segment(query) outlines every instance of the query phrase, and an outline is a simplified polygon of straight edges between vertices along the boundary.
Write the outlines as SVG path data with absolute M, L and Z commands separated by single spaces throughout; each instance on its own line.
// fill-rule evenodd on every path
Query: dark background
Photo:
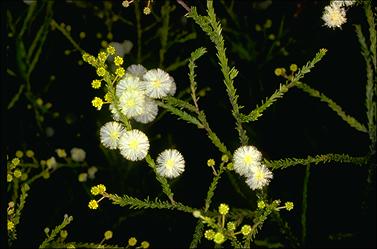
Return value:
M 94 211 L 86 208 L 90 197 L 87 191 L 93 184 L 104 183 L 110 193 L 125 194 L 142 199 L 148 197 L 165 199 L 153 174 L 145 162 L 133 163 L 123 160 L 119 154 L 102 148 L 99 141 L 99 127 L 112 118 L 106 108 L 98 112 L 89 103 L 97 93 L 89 85 L 95 77 L 95 70 L 87 65 L 79 66 L 80 53 L 76 51 L 67 56 L 63 51 L 72 47 L 59 31 L 50 31 L 40 60 L 32 76 L 33 93 L 54 104 L 52 109 L 60 114 L 57 118 L 47 114 L 41 131 L 36 125 L 33 112 L 27 109 L 27 100 L 22 97 L 13 109 L 5 111 L 2 126 L 7 136 L 3 142 L 6 154 L 12 157 L 17 149 L 33 149 L 38 159 L 46 159 L 53 155 L 56 148 L 65 148 L 67 152 L 73 147 L 80 147 L 86 150 L 88 164 L 99 166 L 95 181 L 82 184 L 77 181 L 79 170 L 63 169 L 56 172 L 48 179 L 33 183 L 18 229 L 18 238 L 14 247 L 37 247 L 44 239 L 43 229 L 47 226 L 52 228 L 59 224 L 66 213 L 74 216 L 74 222 L 68 228 L 69 234 L 68 241 L 100 242 L 105 230 L 112 229 L 115 237 L 109 242 L 124 245 L 130 236 L 136 236 L 139 241 L 148 240 L 152 247 L 189 247 L 196 220 L 190 215 L 174 211 L 154 210 L 137 211 L 112 205 L 107 201 L 101 202 L 99 209 Z M 272 73 L 276 67 L 287 67 L 294 62 L 300 67 L 313 58 L 320 48 L 328 48 L 328 53 L 302 81 L 332 98 L 347 113 L 367 125 L 364 103 L 366 78 L 364 62 L 352 24 L 361 23 L 366 31 L 362 6 L 350 8 L 347 13 L 348 22 L 340 29 L 333 30 L 323 26 L 321 18 L 326 1 L 275 1 L 266 10 L 255 4 L 241 0 L 235 2 L 238 24 L 229 17 L 223 4 L 215 4 L 216 14 L 222 21 L 229 62 L 240 71 L 235 81 L 240 105 L 244 106 L 243 113 L 249 112 L 275 91 L 283 80 Z M 302 158 L 327 153 L 344 153 L 354 156 L 368 155 L 368 136 L 352 128 L 323 103 L 296 89 L 292 89 L 267 110 L 259 120 L 245 125 L 252 144 L 262 151 L 265 158 L 273 160 L 290 157 Z M 348 164 L 331 163 L 314 165 L 311 170 L 308 193 L 307 239 L 301 246 L 308 247 L 375 247 L 375 176 L 370 193 L 366 184 L 367 168 Z M 154 159 L 164 148 L 175 147 L 181 151 L 186 161 L 186 172 L 171 184 L 176 200 L 194 207 L 201 207 L 212 177 L 210 169 L 206 167 L 206 161 L 212 157 L 218 162 L 222 156 L 211 143 L 203 131 L 169 114 L 164 115 L 159 121 L 140 127 L 148 136 L 151 142 L 150 154 Z M 178 56 L 187 57 L 196 47 L 205 46 L 209 52 L 198 61 L 197 76 L 198 90 L 209 86 L 210 90 L 198 103 L 206 113 L 209 123 L 230 151 L 235 151 L 239 143 L 221 75 L 215 56 L 215 50 L 208 38 L 191 19 L 182 21 L 185 10 L 177 4 L 171 16 L 172 32 L 186 29 L 197 33 L 197 39 L 170 48 L 166 56 L 167 65 Z M 85 31 L 88 37 L 80 42 L 80 46 L 95 55 L 100 50 L 100 41 L 94 37 L 97 32 L 107 33 L 104 21 L 95 16 L 95 6 L 103 8 L 103 1 L 97 1 L 85 9 L 73 4 L 56 2 L 54 6 L 54 19 L 72 26 L 72 36 L 78 39 L 79 31 Z M 295 202 L 295 210 L 281 213 L 282 217 L 288 221 L 296 237 L 302 236 L 300 227 L 302 194 L 305 166 L 299 165 L 288 169 L 275 171 L 269 190 L 270 198 Z M 225 174 L 215 193 L 213 209 L 220 203 L 229 203 L 231 207 L 255 209 L 255 194 L 250 192 L 241 179 L 239 183 L 246 194 L 246 199 L 239 196 L 234 190 Z M 277 33 L 280 23 L 284 18 L 284 33 L 280 41 L 289 54 L 276 53 L 272 58 L 267 58 L 267 52 L 272 43 L 254 28 L 256 23 L 263 24 L 268 17 L 274 23 L 268 32 Z M 286 247 L 293 246 L 280 233 L 275 223 L 268 221 L 256 238 L 282 243 Z M 22 83 L 21 79 L 4 75 L 2 101 L 6 106 Z M 131 40 L 137 47 L 135 28 L 115 23 L 113 29 L 114 41 Z M 158 67 L 159 39 L 143 45 L 143 52 L 153 54 L 141 64 L 149 69 Z M 189 86 L 187 66 L 170 72 L 177 84 L 178 92 Z M 5 36 L 6 52 L 3 67 L 16 68 L 14 57 L 14 39 Z M 6 1 L 3 6 L 15 16 L 25 16 L 27 5 L 21 2 Z M 113 1 L 113 11 L 134 22 L 133 7 L 124 9 L 119 2 Z M 125 58 L 126 66 L 136 63 L 136 46 Z M 204 14 L 205 2 L 187 1 L 188 5 L 197 4 L 198 12 Z M 155 21 L 152 16 L 142 15 L 142 24 L 146 26 Z M 144 34 L 144 40 L 155 37 L 156 28 Z M 46 137 L 45 127 L 52 127 L 56 133 L 51 137 Z M 154 11 L 158 12 L 163 1 L 155 1 Z M 246 48 L 247 56 L 237 50 L 237 45 Z M 30 36 L 38 27 L 37 21 L 29 30 Z M 51 75 L 57 78 L 47 86 Z M 203 241 L 202 246 L 211 246 L 209 242 Z M 6 28 L 2 33 L 10 32 Z

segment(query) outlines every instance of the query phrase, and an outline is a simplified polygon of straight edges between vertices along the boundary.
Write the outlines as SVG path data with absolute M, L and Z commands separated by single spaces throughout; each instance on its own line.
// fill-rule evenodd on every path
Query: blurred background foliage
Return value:
M 201 93 L 199 102 L 214 130 L 232 152 L 238 147 L 238 140 L 214 50 L 207 36 L 190 20 L 185 17 L 186 10 L 176 1 L 154 1 L 151 15 L 143 15 L 142 10 L 146 1 L 137 1 L 125 9 L 119 1 L 39 1 L 34 5 L 26 1 L 6 1 L 2 3 L 2 17 L 6 24 L 2 30 L 4 47 L 3 56 L 2 104 L 4 109 L 5 153 L 12 159 L 16 150 L 33 149 L 39 158 L 49 158 L 57 148 L 81 147 L 86 151 L 88 164 L 97 166 L 99 170 L 93 182 L 80 182 L 76 179 L 80 171 L 68 168 L 60 170 L 48 179 L 34 182 L 18 228 L 18 238 L 13 247 L 38 246 L 44 237 L 43 229 L 47 226 L 53 227 L 65 212 L 76 218 L 69 228 L 69 240 L 99 242 L 104 230 L 111 229 L 114 233 L 113 244 L 125 244 L 130 236 L 149 241 L 153 247 L 176 247 L 189 246 L 196 221 L 191 216 L 173 211 L 158 210 L 136 211 L 104 203 L 99 210 L 92 211 L 87 208 L 89 186 L 103 182 L 111 192 L 130 195 L 140 198 L 161 196 L 161 189 L 145 162 L 132 163 L 122 158 L 118 152 L 104 149 L 99 141 L 99 128 L 112 117 L 105 106 L 100 112 L 91 106 L 91 101 L 96 94 L 89 84 L 95 76 L 94 70 L 81 61 L 81 49 L 94 55 L 111 42 L 123 43 L 125 51 L 125 66 L 141 63 L 148 69 L 160 67 L 169 72 L 174 78 L 177 85 L 177 95 L 184 99 L 190 99 L 187 60 L 191 52 L 203 45 L 210 52 L 198 61 L 197 76 L 198 88 Z M 303 81 L 333 98 L 350 114 L 363 123 L 367 122 L 364 112 L 365 71 L 363 61 L 352 23 L 365 25 L 361 8 L 351 8 L 347 14 L 349 20 L 342 29 L 332 30 L 324 27 L 320 17 L 327 1 L 221 1 L 215 1 L 215 9 L 222 25 L 230 64 L 240 71 L 235 82 L 245 114 L 251 110 L 278 87 L 282 80 L 274 75 L 274 69 L 292 64 L 302 65 L 321 48 L 328 48 L 328 54 Z M 308 192 L 307 238 L 301 239 L 301 203 L 305 165 L 275 172 L 269 189 L 270 197 L 291 200 L 295 203 L 295 211 L 281 215 L 289 224 L 300 246 L 317 247 L 375 247 L 375 201 L 365 191 L 367 170 L 353 165 L 332 163 L 312 167 Z M 330 153 L 347 153 L 358 157 L 368 153 L 368 137 L 347 125 L 324 104 L 310 97 L 298 89 L 292 89 L 256 122 L 245 125 L 252 144 L 259 148 L 267 159 L 276 159 Z M 148 134 L 152 146 L 150 152 L 153 158 L 166 147 L 175 147 L 181 151 L 186 161 L 186 170 L 182 177 L 172 182 L 176 200 L 197 207 L 201 207 L 212 175 L 205 162 L 211 157 L 219 162 L 221 155 L 205 136 L 204 132 L 160 110 L 159 117 L 153 123 L 138 127 Z M 216 192 L 214 203 L 227 202 L 232 207 L 252 207 L 256 196 L 240 181 L 244 196 L 237 195 L 228 179 L 224 176 Z M 291 237 L 282 234 L 275 222 L 271 219 L 257 236 L 261 247 L 286 246 L 297 246 Z M 187 6 L 195 5 L 203 14 L 206 7 L 205 1 L 187 1 Z

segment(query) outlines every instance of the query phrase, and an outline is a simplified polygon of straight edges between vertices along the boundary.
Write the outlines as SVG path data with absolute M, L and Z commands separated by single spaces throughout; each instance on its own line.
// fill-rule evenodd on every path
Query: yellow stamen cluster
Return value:
M 285 205 L 286 210 L 289 211 L 293 209 L 294 207 L 294 206 L 293 202 L 286 202 Z
M 226 215 L 229 211 L 229 206 L 227 204 L 223 204 L 223 203 L 219 205 L 219 213 L 222 215 Z
M 16 157 L 21 158 L 23 157 L 23 152 L 19 150 L 15 152 L 17 153 L 16 154 L 15 153 Z
M 113 232 L 111 230 L 107 230 L 104 234 L 105 241 L 106 240 L 108 240 L 112 238 L 113 236 Z
M 92 196 L 93 195 L 104 194 L 106 191 L 106 187 L 102 184 L 98 184 L 100 185 L 93 186 L 91 189 Z
M 94 89 L 97 89 L 101 87 L 101 81 L 97 79 L 93 80 L 91 84 Z
M 137 242 L 137 239 L 135 237 L 131 237 L 130 239 L 129 237 L 128 244 L 130 246 L 135 246 Z
M 106 50 L 108 54 L 109 53 L 110 55 L 114 55 L 116 51 L 114 47 L 112 46 L 108 46 Z
M 210 159 L 207 161 L 207 165 L 210 167 L 213 167 L 215 164 L 215 160 L 214 159 Z
M 292 72 L 296 72 L 298 68 L 296 64 L 292 64 L 290 65 L 290 69 Z
M 149 248 L 150 245 L 149 242 L 145 241 L 142 241 L 141 244 L 141 248 L 145 249 Z
M 102 99 L 98 97 L 95 97 L 92 101 L 92 105 L 98 109 L 96 110 L 101 110 L 103 103 Z
M 88 205 L 89 208 L 92 209 L 97 209 L 98 207 L 98 202 L 95 200 L 91 200 Z
M 259 201 L 257 204 L 258 208 L 261 209 L 265 208 L 265 206 L 266 206 L 264 201 Z
M 125 73 L 125 72 L 124 68 L 119 67 L 119 68 L 116 69 L 115 74 L 119 77 L 123 77 Z
M 117 66 L 121 66 L 123 63 L 123 58 L 119 56 L 116 56 L 114 59 L 114 64 Z
M 103 77 L 106 73 L 106 71 L 104 67 L 101 67 L 97 68 L 96 72 L 98 76 Z
M 221 244 L 225 241 L 225 237 L 224 236 L 221 232 L 217 232 L 214 236 L 213 239 L 216 244 Z
M 32 158 L 34 156 L 34 152 L 32 150 L 28 150 L 26 151 L 26 155 L 28 158 Z
M 250 234 L 251 232 L 251 226 L 249 225 L 244 225 L 243 227 L 242 225 L 241 232 L 242 234 L 246 236 Z

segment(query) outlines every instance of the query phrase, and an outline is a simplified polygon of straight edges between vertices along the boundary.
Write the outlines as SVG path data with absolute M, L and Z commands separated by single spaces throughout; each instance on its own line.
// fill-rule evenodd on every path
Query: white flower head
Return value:
M 75 148 L 77 147 L 71 149 L 71 156 L 72 160 L 78 162 L 82 162 L 84 161 L 86 157 L 86 153 L 83 149 L 79 148 Z
M 124 128 L 120 123 L 116 122 L 112 121 L 114 122 L 109 122 L 102 126 L 100 130 L 100 139 L 102 144 L 106 147 L 110 149 L 114 149 L 118 148 L 118 145 L 119 139 L 124 130 Z
M 182 155 L 178 150 L 172 149 L 167 149 L 160 153 L 156 160 L 157 162 L 157 166 L 156 170 L 159 175 L 169 178 L 173 178 L 178 176 L 184 171 L 185 163 L 184 159 Z
M 153 121 L 156 117 L 158 113 L 158 106 L 155 100 L 145 96 L 145 99 L 144 106 L 142 114 L 135 116 L 134 119 L 138 122 L 145 124 Z
M 247 176 L 251 173 L 254 168 L 260 166 L 261 162 L 262 154 L 253 146 L 240 146 L 234 153 L 233 158 L 234 170 L 239 174 L 243 176 Z
M 120 96 L 119 101 L 119 106 L 120 110 L 123 114 L 129 118 L 130 118 L 134 117 L 143 113 L 145 100 L 145 96 L 143 91 L 137 90 L 128 90 L 130 91 L 126 91 Z
M 273 178 L 273 174 L 272 173 L 266 166 L 262 164 L 263 165 L 258 166 L 254 168 L 253 169 L 252 174 L 247 177 L 246 182 L 248 185 L 252 190 L 261 189 L 265 186 L 269 184 L 270 180 Z
M 116 121 L 120 121 L 120 114 L 112 103 L 110 104 L 109 105 L 109 109 L 112 114 L 113 119 Z
M 129 75 L 131 74 L 126 74 L 126 76 L 121 79 L 118 83 L 116 87 L 116 96 L 119 98 L 124 92 L 129 91 L 137 90 L 138 91 L 144 91 L 145 87 L 144 86 L 144 82 L 140 81 L 140 80 L 137 76 Z
M 333 2 L 328 6 L 326 6 L 324 11 L 323 13 L 322 20 L 326 22 L 325 23 L 324 25 L 328 26 L 330 28 L 337 28 L 335 27 L 341 28 L 341 25 L 345 23 L 347 21 L 346 16 L 346 11 L 340 6 L 336 3 L 335 2 L 337 1 Z
M 143 79 L 145 83 L 145 87 L 146 95 L 152 98 L 162 98 L 168 95 L 172 90 L 172 84 L 174 83 L 173 79 L 169 74 L 164 71 L 160 69 L 153 69 L 148 71 L 144 74 Z
M 141 80 L 143 76 L 147 71 L 147 69 L 143 66 L 140 64 L 134 64 L 130 65 L 126 70 L 126 73 L 133 75 L 131 76 L 139 77 Z
M 150 146 L 148 138 L 144 133 L 136 129 L 132 129 L 134 130 L 127 131 L 122 134 L 119 140 L 119 146 L 120 152 L 122 156 L 129 160 L 134 161 L 136 161 L 141 160 L 145 158 L 148 152 Z

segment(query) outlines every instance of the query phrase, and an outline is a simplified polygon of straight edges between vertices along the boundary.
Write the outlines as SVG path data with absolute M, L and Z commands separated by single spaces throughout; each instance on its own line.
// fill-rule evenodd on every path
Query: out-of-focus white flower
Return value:
M 120 121 L 120 115 L 118 111 L 116 109 L 112 103 L 110 104 L 109 105 L 109 109 L 112 114 L 113 119 L 116 121 Z
M 346 11 L 336 3 L 334 2 L 331 3 L 331 4 L 325 7 L 322 18 L 322 20 L 326 23 L 324 24 L 330 28 L 341 28 L 341 24 L 342 25 L 347 21 L 346 16 Z
M 127 73 L 140 78 L 141 80 L 143 77 L 143 76 L 147 71 L 147 70 L 143 65 L 139 64 L 134 64 L 130 65 L 126 70 L 126 74 Z
M 89 168 L 87 172 L 88 176 L 90 179 L 94 179 L 95 177 L 96 172 L 98 171 L 97 167 L 93 166 Z
M 79 148 L 75 148 L 77 147 L 71 149 L 71 156 L 72 160 L 78 162 L 82 162 L 84 161 L 86 157 L 86 153 L 83 149 Z
M 110 42 L 110 44 L 109 45 L 114 47 L 116 52 L 115 51 L 115 56 L 117 55 L 121 57 L 124 57 L 124 55 L 129 54 L 132 48 L 133 48 L 133 44 L 132 42 L 128 40 L 124 40 L 122 43 L 116 42 Z
M 332 2 L 332 3 L 339 6 L 340 7 L 346 6 L 347 7 L 351 6 L 357 2 L 354 0 L 335 0 L 333 1 Z

